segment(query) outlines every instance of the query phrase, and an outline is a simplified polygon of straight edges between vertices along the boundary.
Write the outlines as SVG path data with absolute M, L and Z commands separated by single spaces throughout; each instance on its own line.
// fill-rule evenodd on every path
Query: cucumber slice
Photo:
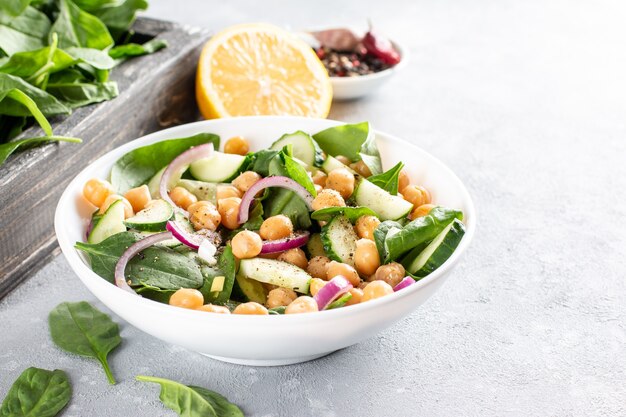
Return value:
M 248 278 L 240 272 L 235 276 L 235 285 L 233 289 L 234 296 L 243 300 L 244 301 L 252 301 L 263 305 L 267 300 L 267 292 L 261 282 Z
M 273 259 L 255 258 L 243 259 L 240 262 L 240 273 L 250 279 L 292 289 L 296 291 L 304 294 L 308 293 L 311 276 L 303 270 L 291 264 Z
M 181 179 L 177 185 L 183 187 L 196 196 L 198 200 L 205 201 L 209 201 L 215 204 L 216 200 L 217 186 L 219 184 L 201 181 L 185 179 Z
M 356 242 L 358 238 L 351 223 L 348 218 L 343 215 L 338 215 L 332 219 L 322 228 L 321 235 L 324 251 L 330 259 L 348 264 L 354 267 L 354 255 L 356 248 Z
M 143 231 L 153 232 L 164 231 L 166 224 L 174 215 L 174 211 L 172 206 L 164 200 L 157 199 L 150 202 L 147 207 L 139 212 L 134 216 L 128 219 L 124 222 L 127 227 Z
M 152 198 L 156 199 L 161 198 L 160 191 L 160 184 L 161 178 L 167 166 L 165 167 L 164 167 L 160 170 L 149 180 L 148 184 L 147 184 Z
M 306 250 L 310 258 L 318 256 L 326 256 L 320 233 L 315 233 L 310 236 L 309 240 L 306 245 Z
M 375 211 L 379 216 L 382 221 L 387 220 L 397 220 L 405 217 L 411 212 L 413 205 L 401 197 L 393 195 L 372 183 L 362 178 L 359 182 L 358 186 L 352 197 L 354 198 L 357 206 L 362 206 L 367 207 Z
M 228 154 L 215 151 L 211 157 L 198 160 L 194 162 L 190 165 L 190 171 L 193 177 L 199 180 L 207 182 L 229 182 L 236 177 L 244 170 L 247 160 L 246 156 L 234 154 Z
M 92 230 L 88 238 L 88 243 L 95 244 L 100 243 L 112 235 L 126 231 L 126 227 L 124 223 L 124 205 L 122 200 L 118 200 L 111 204 Z
M 356 174 L 357 174 L 357 172 L 351 169 L 351 168 L 344 164 L 340 161 L 332 156 L 328 155 L 326 159 L 322 165 L 321 166 L 322 170 L 326 172 L 327 174 L 331 172 L 333 170 L 339 168 L 347 168 L 351 173 Z
M 310 166 L 320 166 L 324 160 L 322 150 L 310 135 L 301 131 L 296 131 L 296 132 L 284 135 L 272 144 L 270 149 L 279 151 L 288 145 L 292 145 L 292 156 Z
M 458 246 L 465 232 L 465 228 L 462 222 L 456 219 L 451 223 L 425 248 L 408 264 L 407 271 L 418 277 L 424 277 L 440 267 L 452 254 Z M 407 259 L 414 253 L 410 252 Z

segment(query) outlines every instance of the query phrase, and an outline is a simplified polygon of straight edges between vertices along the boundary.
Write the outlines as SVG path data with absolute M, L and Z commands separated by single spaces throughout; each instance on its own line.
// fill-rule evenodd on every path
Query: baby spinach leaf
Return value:
M 283 149 L 269 162 L 269 175 L 277 175 L 289 177 L 304 187 L 310 193 L 314 196 L 316 196 L 316 192 L 311 178 L 303 167 L 299 164 Z
M 184 417 L 244 417 L 243 412 L 234 404 L 229 402 L 226 398 L 219 394 L 201 387 L 191 386 L 187 386 L 180 383 L 162 378 L 147 376 L 137 376 L 136 379 L 143 382 L 158 383 L 161 387 L 160 398 L 164 405 Z
M 398 191 L 399 175 L 404 165 L 402 162 L 400 162 L 387 171 L 383 173 L 376 175 L 371 176 L 367 178 L 370 182 L 385 190 L 393 195 L 397 195 Z
M 49 32 L 51 27 L 50 21 L 46 15 L 33 7 L 29 5 L 19 16 L 13 16 L 5 12 L 0 9 L 0 50 L 10 56 L 18 52 L 33 50 L 41 48 L 46 45 L 45 39 Z
M 153 39 L 143 44 L 131 43 L 117 46 L 108 51 L 111 58 L 119 60 L 137 56 L 151 54 L 168 46 L 167 41 L 160 39 Z
M 126 249 L 141 239 L 141 235 L 131 232 L 123 232 L 112 235 L 98 244 L 94 244 L 79 242 L 75 242 L 75 248 L 82 251 L 88 256 L 92 270 L 98 275 L 112 283 L 114 282 L 114 272 L 115 266 L 121 256 Z
M 59 12 L 56 20 L 50 30 L 50 37 L 54 33 L 58 34 L 60 48 L 79 47 L 95 48 L 101 50 L 111 47 L 114 42 L 105 24 L 98 18 L 84 11 L 70 0 L 58 0 Z
M 242 225 L 241 224 L 241 229 L 252 230 L 259 230 L 264 220 L 263 216 L 264 212 L 263 206 L 262 202 L 257 200 L 252 204 L 252 208 L 250 211 L 248 221 Z
M 0 97 L 3 97 L 9 90 L 17 89 L 21 91 L 34 101 L 41 113 L 47 116 L 61 114 L 67 114 L 72 113 L 70 109 L 58 101 L 55 97 L 44 91 L 31 85 L 25 81 L 18 77 L 13 76 L 9 74 L 0 73 Z M 15 116 L 30 116 L 31 112 L 21 103 L 13 100 L 0 100 L 0 114 Z
M 18 16 L 23 13 L 26 8 L 30 3 L 30 0 L 4 0 L 0 5 L 0 11 L 5 12 L 5 13 L 14 17 Z
M 102 21 L 106 25 L 114 39 L 119 40 L 132 25 L 136 17 L 137 10 L 146 10 L 148 6 L 147 0 L 125 0 L 120 3 L 116 1 L 116 5 L 112 5 L 107 7 L 103 7 L 93 11 L 92 13 Z
M 258 151 L 252 154 L 252 162 L 249 169 L 256 172 L 260 175 L 264 177 L 269 176 L 269 169 L 270 161 L 277 155 L 279 151 L 267 149 Z
M 104 7 L 108 7 L 117 5 L 121 2 L 118 0 L 74 0 L 75 4 L 82 9 L 86 11 L 92 13 L 90 12 L 96 11 Z
M 375 229 L 374 234 L 374 240 L 378 250 L 380 259 L 385 259 L 387 255 L 387 251 L 384 243 L 388 233 L 397 233 L 403 228 L 402 224 L 396 221 L 388 220 L 383 222 Z
M 51 371 L 34 367 L 30 367 L 24 371 L 12 385 L 0 409 L 0 417 L 55 417 L 67 404 L 71 398 L 72 390 L 66 373 L 60 370 Z
M 141 252 L 130 261 L 126 268 L 126 277 L 130 282 L 130 286 L 148 286 L 166 290 L 176 290 L 182 288 L 199 288 L 203 282 L 203 278 L 198 264 L 191 258 L 165 247 L 152 246 Z
M 56 81 L 50 81 L 47 87 L 47 91 L 68 107 L 73 109 L 91 104 L 113 99 L 119 94 L 116 82 L 106 82 L 102 83 L 96 82 L 70 82 L 68 83 Z
M 328 221 L 337 215 L 342 214 L 346 216 L 354 224 L 358 218 L 365 215 L 369 215 L 373 216 L 378 217 L 377 213 L 367 207 L 353 207 L 345 206 L 343 207 L 329 207 L 321 209 L 315 211 L 311 214 L 311 218 L 315 220 L 322 221 Z
M 5 143 L 0 145 L 0 165 L 5 162 L 8 157 L 16 150 L 19 148 L 37 143 L 55 141 L 60 141 L 76 143 L 80 143 L 83 141 L 81 139 L 68 137 L 54 136 L 45 136 L 43 137 L 27 138 Z
M 49 317 L 49 323 L 52 340 L 62 349 L 75 354 L 96 359 L 101 363 L 110 384 L 115 384 L 115 380 L 111 372 L 106 356 L 121 343 L 118 325 L 110 319 L 108 315 L 99 311 L 86 301 L 73 303 L 65 302 L 60 304 L 51 311 Z
M 130 189 L 146 183 L 161 169 L 167 165 L 178 155 L 193 146 L 208 143 L 213 143 L 215 149 L 219 149 L 219 136 L 209 133 L 201 133 L 190 137 L 166 140 L 135 149 L 126 154 L 115 163 L 111 170 L 111 181 L 115 189 L 120 193 L 124 193 Z
M 280 315 L 285 314 L 286 306 L 277 306 L 279 307 L 275 307 L 268 309 L 268 313 L 271 315 Z
M 35 78 L 42 73 L 53 73 L 69 67 L 75 63 L 75 59 L 67 53 L 61 50 L 48 46 L 37 50 L 15 53 L 0 68 L 0 72 L 2 72 L 26 79 L 37 85 Z
M 235 280 L 236 268 L 236 261 L 230 246 L 226 246 L 218 260 L 217 268 L 206 267 L 201 269 L 204 278 L 204 282 L 200 290 L 204 297 L 205 303 L 219 304 L 223 304 L 230 298 Z M 214 278 L 219 276 L 224 277 L 224 283 L 221 291 L 213 292 L 211 290 Z
M 44 132 L 48 136 L 52 136 L 52 129 L 48 121 L 45 117 L 41 112 L 36 103 L 28 96 L 20 90 L 16 88 L 0 92 L 0 103 L 5 99 L 11 99 L 21 104 L 26 108 L 39 124 Z
M 368 167 L 373 175 L 377 175 L 383 172 L 382 163 L 378 149 L 376 143 L 375 134 L 372 132 L 367 139 L 363 144 L 359 153 L 360 158 Z
M 92 66 L 97 69 L 105 70 L 113 68 L 116 64 L 115 60 L 110 57 L 107 52 L 92 48 L 74 47 L 68 47 L 65 51 L 74 58 L 75 62 L 82 62 Z
M 361 151 L 362 146 L 368 138 L 370 128 L 368 121 L 355 124 L 347 124 L 335 126 L 324 130 L 313 135 L 313 137 L 323 151 L 332 156 L 342 155 L 354 162 L 360 160 L 359 152 Z

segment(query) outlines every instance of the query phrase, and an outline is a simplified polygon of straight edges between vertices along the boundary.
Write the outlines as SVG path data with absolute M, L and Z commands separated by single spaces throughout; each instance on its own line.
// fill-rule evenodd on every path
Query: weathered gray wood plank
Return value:
M 139 19 L 133 27 L 137 33 L 167 40 L 169 47 L 155 54 L 129 60 L 114 70 L 110 77 L 119 83 L 120 95 L 114 100 L 78 109 L 70 116 L 53 120 L 54 134 L 82 137 L 83 144 L 48 144 L 13 155 L 0 169 L 0 299 L 48 261 L 57 247 L 53 229 L 54 209 L 65 186 L 82 168 L 106 152 L 132 139 L 172 125 L 197 120 L 198 116 L 194 95 L 195 68 L 200 46 L 208 37 L 208 32 L 152 19 Z M 37 129 L 24 133 L 32 137 Z

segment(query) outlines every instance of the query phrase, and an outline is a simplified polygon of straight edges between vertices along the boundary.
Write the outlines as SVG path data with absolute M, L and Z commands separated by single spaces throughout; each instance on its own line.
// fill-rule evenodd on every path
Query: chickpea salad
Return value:
M 266 315 L 304 313 L 345 307 L 388 295 L 406 288 L 440 267 L 454 252 L 464 235 L 463 212 L 437 205 L 428 189 L 412 182 L 401 161 L 384 171 L 369 122 L 336 126 L 313 134 L 300 131 L 285 134 L 266 149 L 251 151 L 247 140 L 239 136 L 229 138 L 219 152 L 220 138 L 210 132 L 164 141 L 132 150 L 120 158 L 113 166 L 108 180 L 93 178 L 84 185 L 83 196 L 96 208 L 86 231 L 85 241 L 74 246 L 86 255 L 93 271 L 104 279 L 133 294 L 175 306 L 214 313 Z

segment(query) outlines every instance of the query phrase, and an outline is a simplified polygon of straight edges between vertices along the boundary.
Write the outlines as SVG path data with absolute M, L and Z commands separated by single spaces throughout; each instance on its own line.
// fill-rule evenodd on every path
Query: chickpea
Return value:
M 293 225 L 291 221 L 288 216 L 282 215 L 277 215 L 268 218 L 264 220 L 260 228 L 259 232 L 261 237 L 266 240 L 275 240 L 284 238 L 288 237 L 292 234 L 293 230 Z
M 374 240 L 374 232 L 379 225 L 380 221 L 376 216 L 366 215 L 358 218 L 355 225 L 356 232 L 359 238 Z
M 329 280 L 336 276 L 340 275 L 346 278 L 353 286 L 357 286 L 361 281 L 359 276 L 356 270 L 351 266 L 347 264 L 335 261 L 331 261 L 326 268 L 326 279 Z
M 313 201 L 312 205 L 314 210 L 318 210 L 323 208 L 335 206 L 342 207 L 346 205 L 344 200 L 340 193 L 335 190 L 331 189 L 325 189 L 318 193 L 318 194 Z
M 353 288 L 348 292 L 353 296 L 347 301 L 346 306 L 358 304 L 361 302 L 363 295 L 363 290 L 359 288 Z
M 312 179 L 313 183 L 322 187 L 326 186 L 327 177 L 326 173 L 321 170 L 317 170 L 313 176 L 312 174 Z
M 396 262 L 393 262 L 388 264 L 380 266 L 376 271 L 374 276 L 374 280 L 378 280 L 383 281 L 390 285 L 391 287 L 395 287 L 406 275 L 405 268 L 400 264 Z
M 398 190 L 402 191 L 403 190 L 410 184 L 410 178 L 405 170 L 401 170 L 399 174 L 398 183 Z
M 334 157 L 336 159 L 345 165 L 348 165 L 352 162 L 346 156 L 342 155 L 338 155 Z
M 237 188 L 231 185 L 227 184 L 221 184 L 216 187 L 217 188 L 216 193 L 216 200 L 218 201 L 226 198 L 233 197 L 242 198 L 242 193 Z
M 269 308 L 273 308 L 281 306 L 286 306 L 288 305 L 297 298 L 297 294 L 292 290 L 287 288 L 280 287 L 270 290 L 267 297 L 266 306 Z
M 187 288 L 181 288 L 175 292 L 170 296 L 169 304 L 173 306 L 191 309 L 196 309 L 201 307 L 204 303 L 204 299 L 202 294 L 199 290 L 195 289 Z
M 248 141 L 244 138 L 240 136 L 234 136 L 227 140 L 224 146 L 224 153 L 231 154 L 246 155 L 249 151 L 249 145 Z
M 214 204 L 208 201 L 199 201 L 188 206 L 189 218 L 196 230 L 205 229 L 215 231 L 221 222 L 221 216 Z
M 416 185 L 409 185 L 401 190 L 401 195 L 402 193 L 404 199 L 412 204 L 415 208 L 420 206 L 431 202 L 431 196 L 429 192 L 423 187 Z
M 108 181 L 94 178 L 86 182 L 83 188 L 83 195 L 89 202 L 95 206 L 100 208 L 105 200 L 109 195 L 114 194 L 114 189 L 112 185 Z
M 227 307 L 223 306 L 214 305 L 210 304 L 206 304 L 199 307 L 195 310 L 221 314 L 230 314 L 230 310 Z
M 267 309 L 262 305 L 258 303 L 254 302 L 249 302 L 240 304 L 233 310 L 233 314 L 254 315 L 268 315 L 269 313 Z
M 349 198 L 352 194 L 354 190 L 355 180 L 354 175 L 346 168 L 338 168 L 331 171 L 328 175 L 326 183 L 326 188 L 335 190 L 339 192 L 343 199 Z
M 239 208 L 241 203 L 241 199 L 237 197 L 231 197 L 218 200 L 218 211 L 221 217 L 221 223 L 227 228 L 231 230 L 236 229 L 239 225 L 238 218 Z
M 316 301 L 312 297 L 306 296 L 300 296 L 290 303 L 285 310 L 285 314 L 295 314 L 315 312 L 318 311 L 318 306 Z
M 429 214 L 432 209 L 436 207 L 435 205 L 431 204 L 424 204 L 422 205 L 417 207 L 411 212 L 409 216 L 411 220 L 413 220 L 419 217 L 423 217 Z
M 232 181 L 232 185 L 236 187 L 240 192 L 244 193 L 254 184 L 261 179 L 260 175 L 253 171 L 245 171 Z
M 325 256 L 317 256 L 310 259 L 306 270 L 311 276 L 317 278 L 326 279 L 327 273 L 326 271 L 327 265 L 331 262 L 329 258 Z
M 387 283 L 383 281 L 378 280 L 369 283 L 363 290 L 363 295 L 360 302 L 365 302 L 374 299 L 382 297 L 393 293 L 393 288 Z
M 280 255 L 277 259 L 280 261 L 286 262 L 296 266 L 302 269 L 306 269 L 308 265 L 308 261 L 305 254 L 303 250 L 299 248 L 295 248 L 286 251 L 280 254 Z
M 246 259 L 255 257 L 261 252 L 262 246 L 262 241 L 260 236 L 254 232 L 245 230 L 236 234 L 231 241 L 233 253 L 238 259 Z
M 350 167 L 360 175 L 366 178 L 372 175 L 372 173 L 369 167 L 361 160 L 350 165 Z
M 152 200 L 150 192 L 148 186 L 144 184 L 139 187 L 134 188 L 127 191 L 124 196 L 130 203 L 134 211 L 138 212 L 144 209 Z
M 378 251 L 375 243 L 371 240 L 361 238 L 356 243 L 356 249 L 354 257 L 355 267 L 359 274 L 366 276 L 373 274 L 376 272 L 380 265 L 380 260 Z
M 318 278 L 312 278 L 309 285 L 309 291 L 312 296 L 315 296 L 327 282 L 322 279 Z
M 176 205 L 186 210 L 190 206 L 198 201 L 197 197 L 189 191 L 183 187 L 177 186 L 169 192 L 169 196 Z
M 99 213 L 104 214 L 111 205 L 116 201 L 121 200 L 124 207 L 124 218 L 127 219 L 135 215 L 132 207 L 129 201 L 123 197 L 117 194 L 110 194 L 104 201 L 100 209 Z

